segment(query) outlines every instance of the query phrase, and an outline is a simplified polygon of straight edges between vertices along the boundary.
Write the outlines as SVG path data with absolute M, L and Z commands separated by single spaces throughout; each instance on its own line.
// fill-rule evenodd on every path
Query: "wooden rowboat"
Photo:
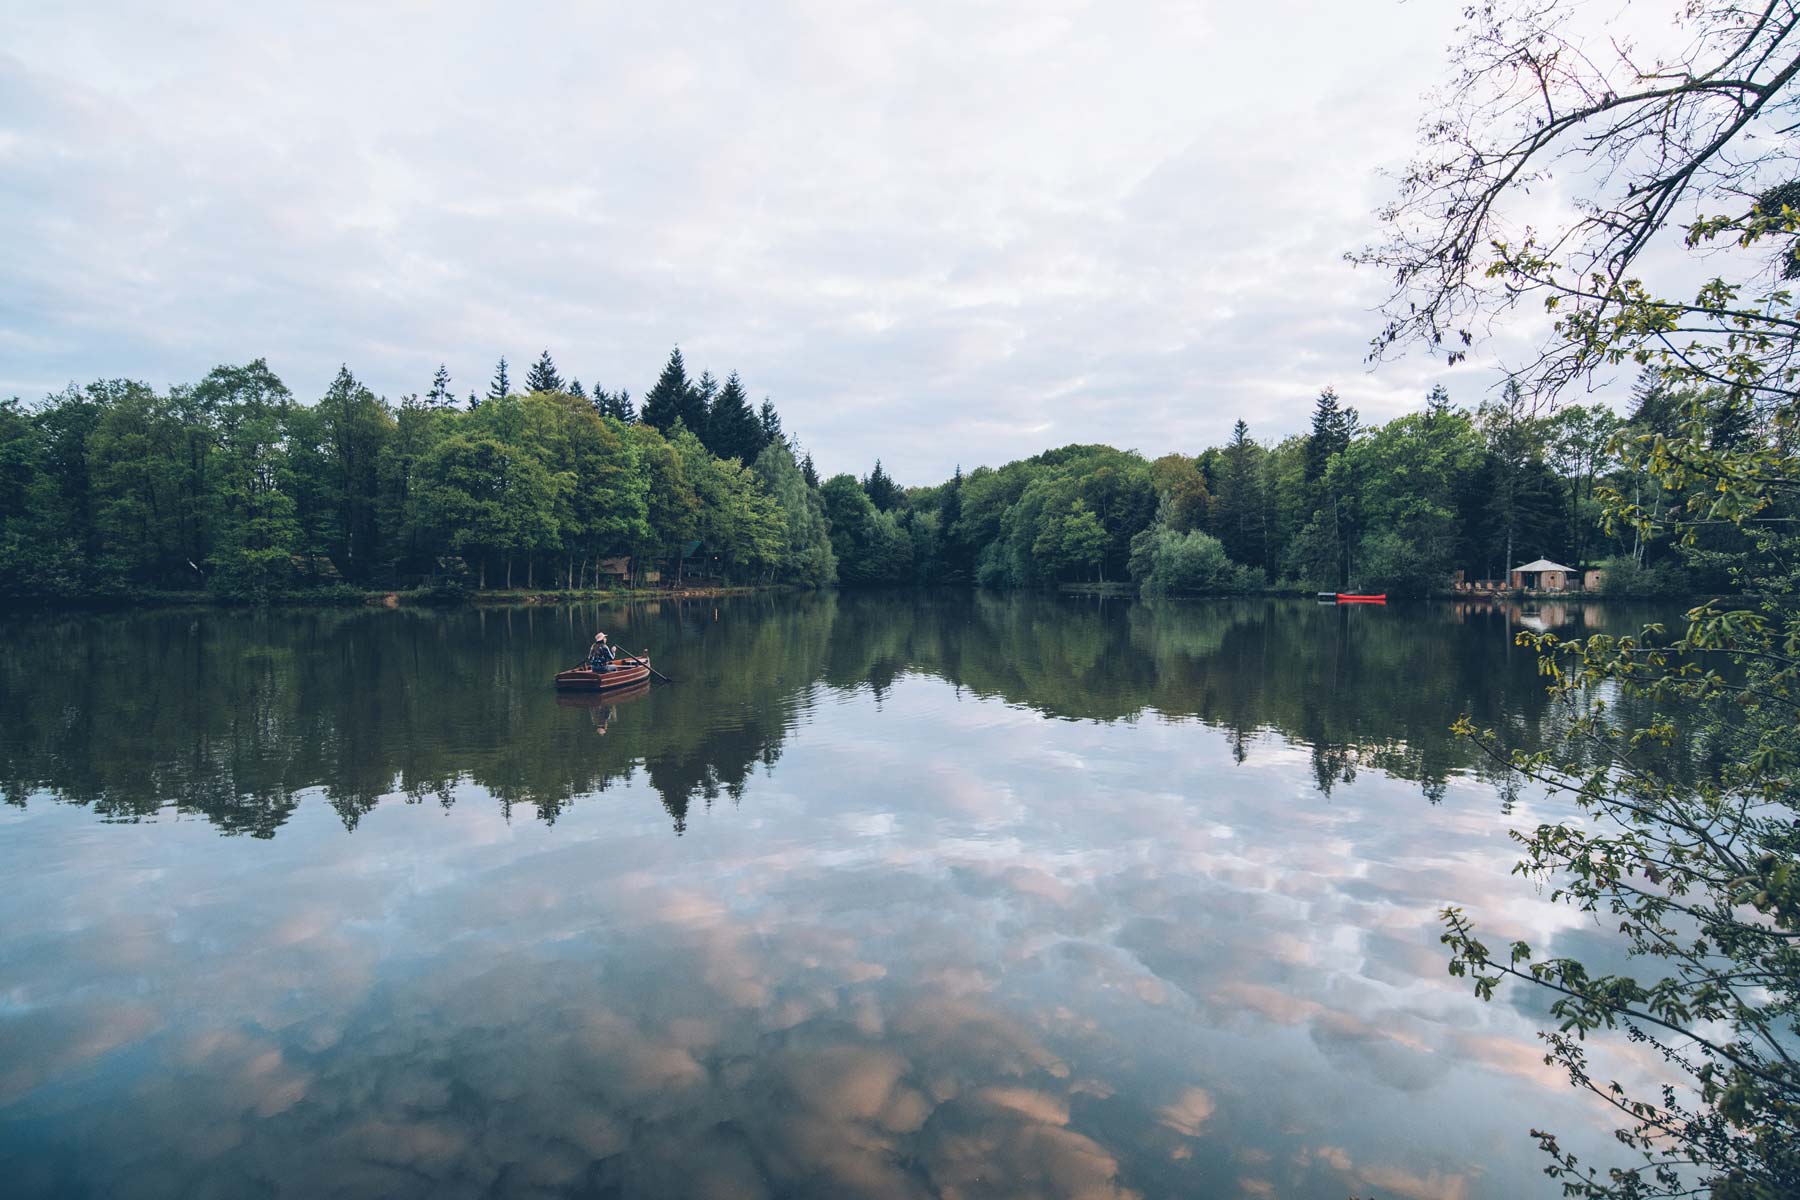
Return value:
M 562 690 L 597 691 L 628 687 L 645 682 L 651 677 L 650 658 L 645 655 L 632 658 L 621 658 L 610 664 L 610 669 L 598 672 L 585 665 L 558 673 L 555 677 L 555 686 Z
M 1338 593 L 1335 600 L 1340 604 L 1351 603 L 1364 603 L 1385 604 L 1387 600 L 1387 594 L 1348 594 Z

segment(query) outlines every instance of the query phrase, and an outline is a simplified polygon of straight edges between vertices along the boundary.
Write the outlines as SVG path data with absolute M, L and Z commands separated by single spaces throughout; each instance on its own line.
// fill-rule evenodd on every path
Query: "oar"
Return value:
M 652 676 L 665 683 L 673 684 L 674 681 L 656 670 L 649 664 L 647 656 L 648 651 L 640 652 L 640 657 L 637 661 L 646 668 Z

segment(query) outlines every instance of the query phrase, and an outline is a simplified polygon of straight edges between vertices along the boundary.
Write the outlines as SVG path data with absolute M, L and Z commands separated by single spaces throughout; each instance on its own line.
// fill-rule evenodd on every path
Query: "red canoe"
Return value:
M 1387 599 L 1386 594 L 1351 594 L 1337 593 L 1336 597 L 1337 603 L 1366 603 L 1385 604 Z
M 650 658 L 646 656 L 616 660 L 608 670 L 597 672 L 585 665 L 558 673 L 554 678 L 557 689 L 595 691 L 627 687 L 647 681 L 650 677 Z

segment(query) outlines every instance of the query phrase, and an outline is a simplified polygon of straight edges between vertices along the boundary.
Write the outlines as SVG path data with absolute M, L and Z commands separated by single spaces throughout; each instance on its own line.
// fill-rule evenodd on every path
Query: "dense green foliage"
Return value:
M 1608 530 L 1599 497 L 1606 487 L 1642 487 L 1628 450 L 1636 438 L 1671 435 L 1683 403 L 1715 404 L 1713 393 L 1674 387 L 1652 372 L 1642 382 L 1629 419 L 1603 405 L 1563 407 L 1546 416 L 1534 413 L 1516 387 L 1470 411 L 1453 405 L 1442 388 L 1433 389 L 1422 410 L 1378 426 L 1363 426 L 1328 388 L 1318 399 L 1311 433 L 1264 446 L 1238 421 L 1226 446 L 1151 459 L 1105 446 L 1071 445 L 996 468 L 982 467 L 934 487 L 899 489 L 878 462 L 861 484 L 846 474 L 824 485 L 843 583 L 974 582 L 993 587 L 1042 587 L 1068 582 L 1132 581 L 1146 594 L 1213 594 L 1259 590 L 1365 590 L 1418 596 L 1448 588 L 1458 571 L 1467 579 L 1501 581 L 1520 562 L 1545 556 L 1572 566 L 1619 566 L 1618 595 L 1657 595 L 1729 586 L 1722 563 L 1664 531 Z M 1660 504 L 1682 499 L 1658 492 Z
M 1600 405 L 1533 414 L 1516 387 L 1469 412 L 1435 388 L 1420 412 L 1368 427 L 1328 389 L 1317 400 L 1311 432 L 1265 446 L 1239 420 L 1225 446 L 1153 459 L 1099 445 L 1071 445 L 925 488 L 902 488 L 877 460 L 867 476 L 819 480 L 810 455 L 798 456 L 769 401 L 753 412 L 740 377 L 691 379 L 678 349 L 644 399 L 641 421 L 628 391 L 505 390 L 504 361 L 487 396 L 457 408 L 442 367 L 427 394 L 389 405 L 343 369 L 317 404 L 299 404 L 260 360 L 163 393 L 126 380 L 73 388 L 35 405 L 0 405 L 0 596 L 100 596 L 198 588 L 249 599 L 326 586 L 406 587 L 466 572 L 471 587 L 594 585 L 603 560 L 631 556 L 636 574 L 824 585 L 978 584 L 1009 589 L 1128 580 L 1149 595 L 1347 589 L 1418 595 L 1447 588 L 1454 574 L 1496 581 L 1524 558 L 1608 566 L 1614 594 L 1651 595 L 1724 588 L 1735 533 L 1715 530 L 1699 542 L 1603 522 L 1602 494 L 1627 488 L 1659 512 L 1686 502 L 1681 489 L 1643 490 L 1634 439 L 1674 435 L 1688 405 L 1718 406 L 1718 393 L 1645 373 L 1627 419 Z M 532 384 L 561 385 L 562 377 L 546 352 L 529 370 Z
M 770 404 L 759 418 L 734 373 L 722 390 L 688 383 L 678 350 L 646 403 L 646 413 L 669 413 L 665 428 L 633 421 L 629 393 L 568 391 L 548 351 L 530 368 L 528 394 L 512 393 L 504 359 L 486 396 L 459 409 L 441 366 L 428 393 L 391 406 L 342 368 L 317 404 L 300 404 L 263 362 L 217 368 L 197 385 L 161 392 L 132 381 L 105 381 L 59 393 L 36 405 L 0 404 L 0 598 L 87 598 L 204 589 L 222 597 L 254 599 L 348 587 L 407 587 L 461 579 L 473 586 L 589 586 L 602 582 L 602 562 L 629 557 L 638 580 L 651 570 L 734 582 L 830 584 L 836 573 L 819 497 L 803 480 Z

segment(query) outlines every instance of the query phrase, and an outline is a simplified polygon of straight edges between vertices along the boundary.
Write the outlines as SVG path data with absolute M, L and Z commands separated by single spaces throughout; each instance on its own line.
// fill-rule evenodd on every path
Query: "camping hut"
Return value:
M 1559 592 L 1567 589 L 1572 576 L 1578 578 L 1578 574 L 1574 569 L 1546 559 L 1539 559 L 1512 569 L 1510 576 L 1511 586 L 1525 590 Z

